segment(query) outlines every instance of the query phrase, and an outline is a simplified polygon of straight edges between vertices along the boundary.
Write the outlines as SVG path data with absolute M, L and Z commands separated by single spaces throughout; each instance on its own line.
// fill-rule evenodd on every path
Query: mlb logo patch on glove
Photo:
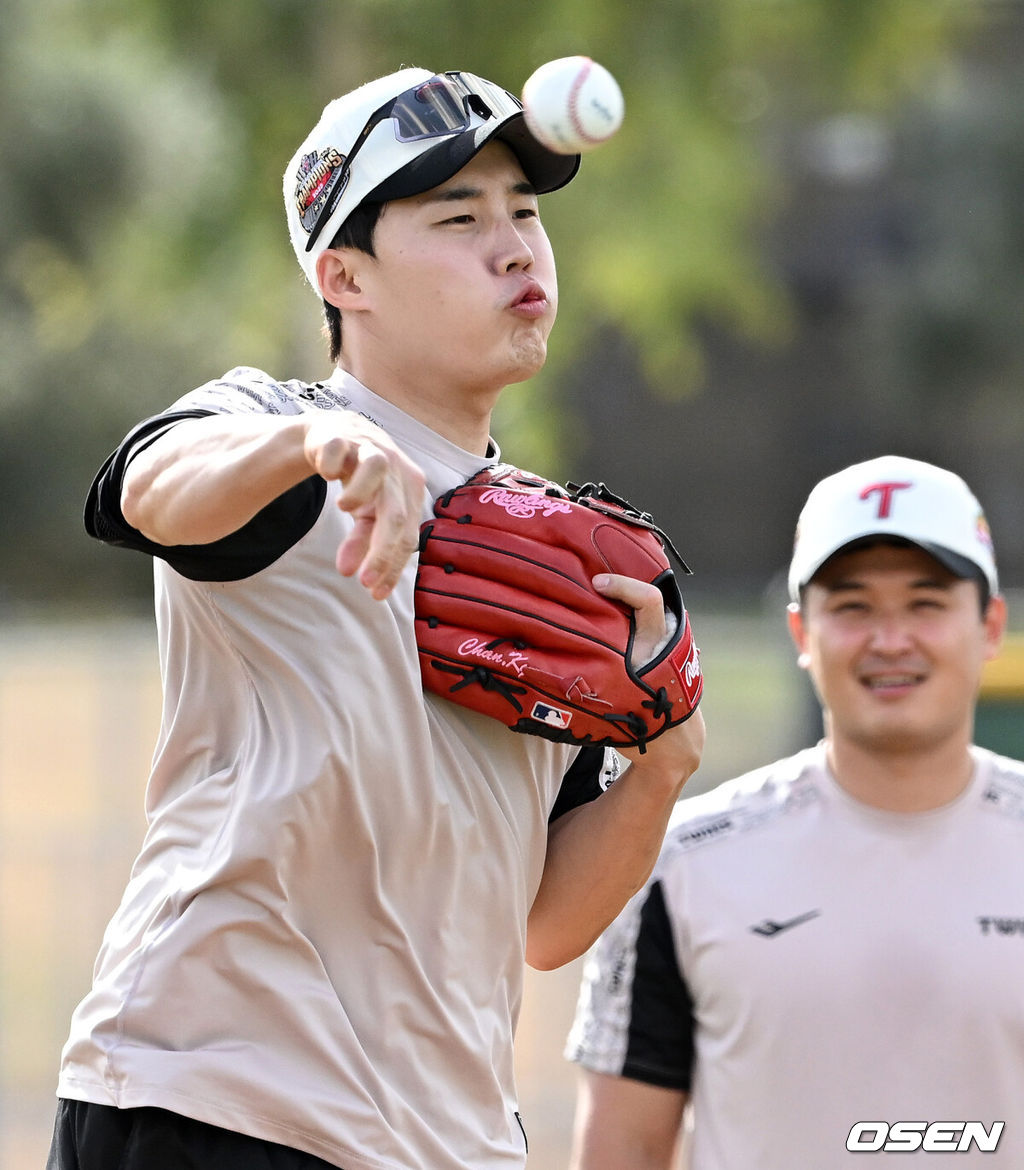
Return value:
M 415 595 L 417 639 L 424 689 L 504 722 L 510 729 L 562 742 L 639 748 L 694 713 L 704 688 L 699 658 L 668 551 L 689 571 L 651 519 L 600 485 L 565 488 L 506 465 L 484 470 L 434 502 L 434 518 L 422 525 Z M 635 669 L 630 660 L 636 631 L 634 609 L 596 592 L 590 581 L 599 573 L 615 573 L 652 583 L 662 592 L 671 635 L 653 660 Z

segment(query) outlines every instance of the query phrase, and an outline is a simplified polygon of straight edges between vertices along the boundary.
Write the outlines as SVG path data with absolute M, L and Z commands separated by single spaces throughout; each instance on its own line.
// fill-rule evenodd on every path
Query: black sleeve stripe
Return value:
M 163 414 L 139 423 L 104 463 L 94 479 L 86 501 L 84 521 L 87 533 L 103 542 L 161 558 L 188 579 L 199 581 L 220 581 L 241 580 L 269 566 L 309 532 L 322 510 L 326 495 L 326 482 L 319 476 L 313 475 L 282 494 L 239 530 L 215 542 L 203 545 L 162 546 L 148 539 L 124 519 L 120 502 L 124 472 L 133 458 L 175 424 L 189 418 L 205 417 L 216 413 L 199 409 Z
M 208 416 L 213 412 L 194 410 L 166 414 L 145 420 L 136 426 L 107 458 L 94 478 L 85 503 L 84 521 L 87 534 L 104 542 L 124 547 L 137 547 L 137 542 L 146 540 L 124 520 L 120 505 L 121 491 L 125 470 L 133 458 L 172 426 L 183 419 Z
M 679 968 L 672 931 L 661 883 L 655 881 L 642 909 L 637 943 L 627 1047 L 622 1072 L 625 1077 L 668 1088 L 690 1091 L 693 1057 L 693 1010 L 692 999 Z
M 579 751 L 570 767 L 565 774 L 557 797 L 549 816 L 549 824 L 575 807 L 590 802 L 601 794 L 600 778 L 604 765 L 604 748 L 584 745 Z

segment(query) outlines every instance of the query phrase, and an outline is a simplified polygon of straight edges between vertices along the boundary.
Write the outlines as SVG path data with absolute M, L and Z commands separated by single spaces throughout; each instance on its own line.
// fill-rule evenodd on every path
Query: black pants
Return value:
M 338 1170 L 334 1166 L 310 1154 L 197 1121 L 165 1110 L 154 1108 L 119 1109 L 108 1106 L 63 1099 L 59 1101 L 52 1145 L 45 1170 Z

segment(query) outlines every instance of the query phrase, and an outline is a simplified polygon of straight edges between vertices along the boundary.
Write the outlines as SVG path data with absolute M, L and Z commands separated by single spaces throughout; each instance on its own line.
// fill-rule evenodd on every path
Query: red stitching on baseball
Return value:
M 568 111 L 572 126 L 578 137 L 587 142 L 600 143 L 603 139 L 589 134 L 580 120 L 577 109 L 577 100 L 578 94 L 592 69 L 593 61 L 589 58 L 585 58 L 585 65 L 581 68 L 574 81 L 569 93 Z

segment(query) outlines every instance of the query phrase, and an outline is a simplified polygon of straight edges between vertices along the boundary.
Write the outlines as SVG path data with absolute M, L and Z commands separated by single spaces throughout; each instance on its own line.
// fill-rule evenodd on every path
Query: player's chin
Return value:
M 507 363 L 507 373 L 504 380 L 507 385 L 528 380 L 542 369 L 547 359 L 547 332 L 534 331 L 518 335 L 509 348 Z
M 945 739 L 945 730 L 939 731 L 933 726 L 919 726 L 908 720 L 899 722 L 882 720 L 869 723 L 855 732 L 850 738 L 860 746 L 863 751 L 880 756 L 907 756 L 933 751 Z

